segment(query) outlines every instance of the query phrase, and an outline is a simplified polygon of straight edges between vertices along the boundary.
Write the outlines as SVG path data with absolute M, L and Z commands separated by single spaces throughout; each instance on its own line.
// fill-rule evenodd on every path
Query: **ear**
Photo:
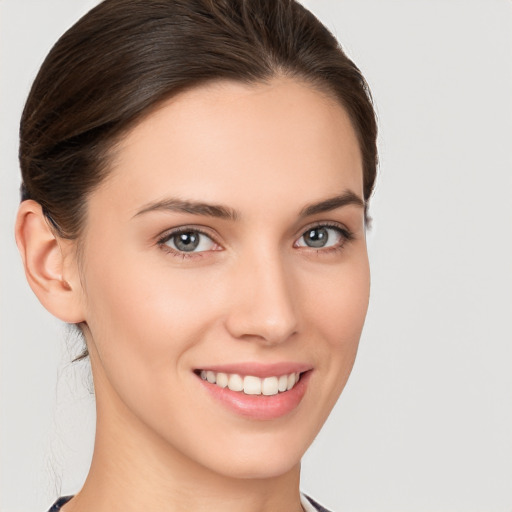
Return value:
M 24 266 L 27 281 L 43 306 L 56 317 L 67 323 L 78 323 L 84 321 L 82 302 L 82 290 L 76 257 L 76 245 L 73 241 L 62 239 L 55 234 L 44 215 L 40 204 L 32 200 L 26 200 L 20 204 L 16 221 L 15 232 L 16 240 Z

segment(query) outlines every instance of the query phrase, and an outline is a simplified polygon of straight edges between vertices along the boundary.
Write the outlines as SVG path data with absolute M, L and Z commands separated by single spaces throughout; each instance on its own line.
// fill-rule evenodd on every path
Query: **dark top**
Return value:
M 67 503 L 73 496 L 63 496 L 65 497 L 60 497 L 52 506 L 49 510 L 48 512 L 56 512 L 60 511 L 61 507 Z
M 310 497 L 308 495 L 304 495 L 307 499 L 313 506 L 319 512 L 329 512 L 329 511 Z
M 49 510 L 48 512 L 59 512 L 62 506 L 66 504 L 73 496 L 63 496 L 65 497 L 60 497 L 53 505 Z M 306 494 L 306 497 L 311 504 L 315 507 L 318 512 L 329 512 L 328 510 L 323 507 L 314 500 L 308 496 Z

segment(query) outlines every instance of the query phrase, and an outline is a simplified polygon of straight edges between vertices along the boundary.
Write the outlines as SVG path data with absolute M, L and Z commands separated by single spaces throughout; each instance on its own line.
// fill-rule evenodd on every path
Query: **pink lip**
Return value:
M 235 414 L 256 420 L 270 420 L 282 417 L 290 413 L 298 407 L 305 394 L 312 371 L 301 372 L 301 377 L 299 381 L 291 390 L 269 396 L 259 395 L 247 395 L 242 392 L 236 392 L 226 388 L 222 388 L 198 377 L 198 381 L 209 394 L 213 398 L 226 408 Z M 267 368 L 259 367 L 259 371 L 255 371 L 256 367 L 249 365 L 242 370 L 241 365 L 236 365 L 237 370 L 232 371 L 230 366 L 222 366 L 221 370 L 213 369 L 221 367 L 207 367 L 213 371 L 220 371 L 228 373 L 237 373 L 241 375 L 252 375 L 260 377 L 282 375 L 294 372 L 280 370 L 275 373 L 267 372 Z M 275 372 L 276 366 L 272 369 Z M 254 371 L 244 371 L 252 369 Z

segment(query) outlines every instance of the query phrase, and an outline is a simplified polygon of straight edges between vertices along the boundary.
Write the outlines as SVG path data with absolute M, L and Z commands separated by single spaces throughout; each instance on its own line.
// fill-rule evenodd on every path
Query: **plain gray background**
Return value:
M 380 177 L 371 210 L 375 225 L 369 235 L 372 264 L 372 294 L 370 310 L 354 372 L 335 411 L 303 461 L 303 489 L 335 511 L 512 512 L 512 240 L 512 150 L 512 2 L 505 0 L 311 0 L 303 2 L 331 28 L 366 76 L 372 88 L 380 120 Z M 13 238 L 13 226 L 18 198 L 17 130 L 21 110 L 32 80 L 47 51 L 65 29 L 97 2 L 93 0 L 0 0 L 1 88 L 0 206 L 1 466 L 1 512 L 44 511 L 59 493 L 75 493 L 85 477 L 92 448 L 95 412 L 87 365 L 68 364 L 79 348 L 75 339 L 37 303 L 26 283 Z

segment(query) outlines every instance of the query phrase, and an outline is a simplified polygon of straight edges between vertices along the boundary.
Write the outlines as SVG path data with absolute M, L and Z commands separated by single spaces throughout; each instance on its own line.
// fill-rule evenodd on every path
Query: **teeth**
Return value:
M 227 374 L 223 373 L 218 373 L 216 377 L 216 383 L 219 387 L 224 388 L 228 386 L 228 383 L 229 379 Z
M 262 381 L 260 378 L 252 376 L 245 376 L 244 381 L 243 390 L 245 394 L 256 395 L 260 395 L 262 387 Z
M 276 395 L 278 392 L 278 378 L 276 377 L 271 377 L 263 379 L 261 388 L 262 390 L 262 394 L 267 396 Z
M 229 389 L 233 391 L 243 391 L 243 380 L 241 376 L 236 374 L 232 374 L 229 376 L 228 385 Z
M 288 376 L 286 375 L 282 375 L 284 376 L 280 376 L 278 382 L 278 390 L 279 392 L 283 392 L 287 390 Z
M 260 395 L 271 396 L 283 392 L 291 390 L 300 379 L 300 373 L 297 372 L 285 375 L 268 377 L 262 379 L 255 376 L 241 376 L 238 374 L 217 373 L 210 370 L 207 371 L 203 370 L 200 373 L 200 378 L 222 388 L 228 387 L 231 391 L 242 392 L 249 395 Z

